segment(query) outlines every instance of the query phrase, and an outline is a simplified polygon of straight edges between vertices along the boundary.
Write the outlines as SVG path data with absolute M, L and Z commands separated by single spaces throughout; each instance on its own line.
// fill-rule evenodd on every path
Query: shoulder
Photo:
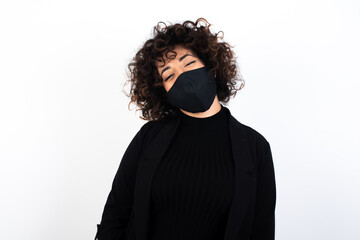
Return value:
M 267 139 L 266 139 L 264 135 L 257 130 L 256 130 L 252 127 L 249 126 L 242 123 L 240 123 L 246 132 L 247 138 L 258 143 L 264 144 L 268 144 L 269 143 Z
M 253 155 L 255 160 L 255 165 L 260 173 L 260 169 L 263 169 L 263 166 L 272 166 L 272 157 L 271 148 L 270 144 L 264 135 L 257 130 L 256 130 L 252 127 L 249 126 L 242 123 L 240 123 L 240 124 L 244 131 L 246 135 L 249 148 Z
M 143 124 L 137 134 L 141 140 L 141 142 L 148 141 L 149 139 L 153 139 L 162 127 L 169 121 L 171 121 L 172 120 L 164 119 L 161 119 L 157 120 L 149 121 Z
M 263 157 L 267 155 L 271 150 L 270 149 L 270 144 L 266 137 L 260 131 L 255 129 L 255 128 L 245 124 L 239 122 L 244 131 L 246 135 L 248 144 L 254 155 L 258 157 Z
M 140 132 L 144 135 L 145 135 L 150 131 L 154 131 L 156 129 L 160 128 L 165 125 L 166 122 L 170 120 L 163 119 L 159 119 L 161 120 L 157 120 L 149 121 L 147 122 L 142 125 L 139 131 Z
M 257 148 L 257 149 L 266 147 L 269 143 L 263 134 L 251 127 L 239 121 L 232 113 L 228 108 L 224 106 L 224 108 L 229 117 L 229 121 L 231 121 L 233 125 L 240 129 L 241 134 L 246 136 L 247 141 L 250 147 L 253 148 Z

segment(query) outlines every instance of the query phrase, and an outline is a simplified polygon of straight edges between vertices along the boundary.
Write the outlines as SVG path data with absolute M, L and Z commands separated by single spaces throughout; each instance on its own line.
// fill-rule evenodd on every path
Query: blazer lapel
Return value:
M 235 189 L 233 198 L 228 217 L 228 220 L 224 236 L 224 240 L 239 240 L 240 229 L 246 215 L 246 213 L 252 197 L 251 193 L 255 183 L 252 171 L 254 168 L 254 160 L 253 160 L 244 126 L 235 119 L 231 114 L 229 109 L 225 108 L 226 112 L 228 112 L 229 120 L 229 130 L 231 142 L 231 145 L 233 156 L 235 176 Z
M 171 140 L 173 137 L 180 123 L 180 119 L 178 118 L 170 121 L 166 121 L 164 126 L 162 127 L 157 135 L 144 151 L 144 154 L 138 165 L 136 181 L 135 185 L 134 198 L 135 214 L 136 236 L 136 240 L 147 240 L 148 228 L 150 199 L 151 193 L 151 184 L 154 173 Z
M 244 127 L 232 116 L 230 111 L 227 107 L 223 106 L 227 114 L 229 123 L 229 130 L 234 164 L 235 182 L 235 186 L 233 198 L 228 217 L 224 240 L 229 240 L 236 239 L 239 233 L 239 229 L 244 219 L 249 204 L 252 179 L 251 171 L 253 170 L 254 164 L 248 144 L 246 133 Z M 144 153 L 138 164 L 137 177 L 135 185 L 134 200 L 136 235 L 136 240 L 147 240 L 151 188 L 152 179 L 156 169 L 177 130 L 180 123 L 180 117 L 172 120 L 165 122 L 164 126 L 160 129 L 157 135 L 149 145 L 144 149 Z

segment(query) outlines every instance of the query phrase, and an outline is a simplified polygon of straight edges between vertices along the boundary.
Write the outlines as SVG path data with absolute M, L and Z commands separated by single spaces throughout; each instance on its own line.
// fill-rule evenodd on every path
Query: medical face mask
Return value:
M 215 99 L 217 87 L 216 86 L 216 81 L 212 74 L 211 75 L 206 67 L 202 67 L 200 68 L 184 72 L 179 75 L 175 82 L 166 94 L 169 103 L 174 106 L 178 107 L 186 111 L 194 113 L 203 112 L 209 109 Z

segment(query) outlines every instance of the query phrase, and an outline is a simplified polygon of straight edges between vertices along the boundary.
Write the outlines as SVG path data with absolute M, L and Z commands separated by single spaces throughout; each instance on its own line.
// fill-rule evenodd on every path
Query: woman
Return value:
M 236 120 L 227 107 L 223 106 L 220 102 L 228 102 L 230 97 L 243 87 L 235 88 L 237 78 L 236 65 L 233 52 L 227 43 L 218 41 L 217 34 L 212 34 L 209 29 L 210 25 L 205 19 L 200 18 L 195 22 L 189 21 L 160 28 L 158 24 L 154 29 L 156 33 L 154 38 L 148 40 L 138 52 L 130 64 L 131 102 L 135 102 L 142 111 L 143 119 L 148 120 L 133 138 L 124 154 L 109 193 L 95 238 L 100 240 L 121 239 L 152 240 L 201 239 L 212 240 L 229 239 L 269 240 L 275 238 L 275 211 L 276 193 L 274 167 L 269 143 L 260 133 Z M 204 21 L 206 26 L 198 25 Z

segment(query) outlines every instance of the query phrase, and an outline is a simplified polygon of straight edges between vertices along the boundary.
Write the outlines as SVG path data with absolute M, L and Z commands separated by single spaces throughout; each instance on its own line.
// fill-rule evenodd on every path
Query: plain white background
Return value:
M 212 32 L 224 31 L 224 40 L 232 45 L 246 86 L 226 105 L 237 120 L 259 131 L 271 144 L 276 175 L 277 190 L 276 221 L 276 240 L 360 239 L 359 144 L 360 34 L 360 3 L 354 0 L 332 0 L 218 1 L 83 1 L 75 0 L 55 1 L 28 1 L 1 1 L 0 8 L 0 136 L 1 235 L 3 239 L 64 240 L 93 239 L 115 174 L 123 154 L 131 139 L 144 123 L 134 105 L 127 107 L 130 100 L 122 91 L 126 78 L 127 64 L 146 40 L 151 37 L 153 27 L 160 21 L 172 23 L 204 17 L 212 24 Z

